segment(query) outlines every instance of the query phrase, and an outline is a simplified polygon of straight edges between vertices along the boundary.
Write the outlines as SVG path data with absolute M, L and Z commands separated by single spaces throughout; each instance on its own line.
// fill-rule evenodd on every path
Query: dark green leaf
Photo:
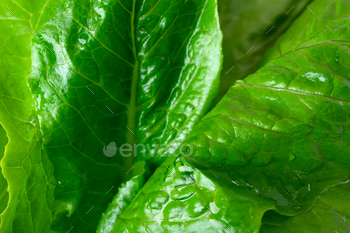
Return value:
M 218 91 L 218 75 L 221 65 L 221 34 L 214 0 L 195 0 L 174 2 L 145 0 L 99 1 L 75 0 L 53 1 L 24 1 L 14 2 L 7 0 L 1 2 L 1 41 L 5 46 L 0 49 L 2 67 L 0 93 L 2 97 L 0 121 L 8 133 L 10 140 L 2 165 L 5 177 L 9 181 L 10 207 L 3 213 L 1 232 L 49 232 L 49 228 L 61 232 L 94 232 L 102 214 L 122 183 L 130 179 L 135 160 L 147 160 L 150 165 L 156 166 L 164 160 L 163 155 L 169 155 L 184 139 L 194 126 L 210 108 Z M 125 156 L 121 155 L 124 143 L 124 150 Z
M 276 40 L 290 25 L 293 21 L 311 0 L 302 0 L 298 1 L 288 0 L 267 0 L 263 1 L 259 0 L 218 0 L 218 6 L 221 28 L 223 32 L 223 53 L 224 57 L 222 74 L 221 75 L 219 95 L 215 102 L 219 102 L 226 93 L 235 80 L 241 79 L 256 71 L 259 63 L 263 57 L 264 53 L 271 47 Z
M 315 36 L 318 41 L 317 36 L 323 36 L 316 33 L 322 29 L 327 29 L 326 34 L 331 33 L 335 33 L 328 23 L 337 19 L 348 16 L 350 13 L 350 2 L 342 0 L 337 0 L 335 1 L 323 1 L 320 3 L 316 3 L 311 5 L 306 8 L 304 13 L 299 17 L 295 21 L 288 30 L 288 31 L 279 38 L 276 43 L 265 55 L 262 64 L 266 63 L 272 59 L 276 58 L 291 51 L 295 48 L 299 46 L 300 43 L 304 43 L 305 39 L 310 39 Z M 334 25 L 337 27 L 344 27 L 341 25 Z M 335 35 L 337 40 L 340 37 Z M 328 25 L 328 28 L 325 27 Z

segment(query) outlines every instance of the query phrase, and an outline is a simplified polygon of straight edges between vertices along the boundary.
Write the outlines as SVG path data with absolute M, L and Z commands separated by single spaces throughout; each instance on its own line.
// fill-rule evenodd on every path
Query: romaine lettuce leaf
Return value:
M 241 79 L 256 71 L 261 60 L 266 52 L 289 26 L 311 0 L 301 0 L 297 1 L 291 0 L 266 0 L 262 1 L 258 0 L 218 0 L 218 8 L 220 19 L 220 25 L 223 32 L 223 53 L 224 57 L 223 64 L 223 69 L 221 75 L 219 95 L 215 102 L 219 102 L 226 93 L 235 80 Z
M 321 29 L 325 29 L 325 26 L 328 26 L 327 31 L 327 35 L 329 32 L 334 33 L 334 32 L 328 23 L 337 19 L 348 16 L 350 13 L 350 1 L 336 0 L 334 1 L 323 1 L 319 4 L 312 4 L 312 6 L 308 6 L 303 14 L 299 17 L 298 17 L 285 34 L 284 34 L 277 40 L 275 44 L 265 55 L 262 61 L 261 65 L 265 64 L 272 59 L 276 58 L 291 51 L 295 48 L 299 46 L 300 43 L 304 43 L 305 39 L 313 37 L 318 37 L 319 35 L 315 32 Z M 337 27 L 344 27 L 341 25 L 334 25 Z M 340 39 L 339 37 L 336 39 Z
M 350 105 L 350 3 L 346 0 L 315 0 L 303 12 L 265 57 L 259 70 L 242 81 L 237 81 L 217 106 L 207 115 L 219 89 L 218 76 L 221 66 L 221 33 L 219 29 L 215 0 L 154 1 L 150 0 L 93 1 L 81 0 L 43 1 L 5 0 L 0 3 L 0 41 L 3 45 L 0 49 L 0 122 L 6 131 L 0 131 L 0 146 L 7 144 L 3 154 L 0 147 L 1 168 L 4 177 L 0 176 L 0 205 L 1 221 L 0 232 L 10 233 L 63 232 L 162 232 L 286 232 L 333 232 L 346 233 L 350 231 L 349 211 L 350 149 L 349 119 Z M 262 54 L 288 25 L 308 1 L 300 1 L 291 8 L 290 0 L 278 2 L 274 10 L 265 5 L 243 13 L 252 16 L 246 23 L 259 21 L 257 25 L 236 37 L 232 49 L 225 52 L 237 59 L 239 69 L 229 75 L 245 75 L 255 68 Z M 244 48 L 253 41 L 267 46 L 256 46 L 256 51 L 242 58 Z M 221 5 L 221 10 L 234 8 L 227 14 L 239 15 L 239 2 L 228 6 Z M 244 31 L 244 25 L 221 24 L 225 30 Z M 269 28 L 269 36 L 250 37 Z M 265 25 L 280 23 L 275 32 Z M 161 164 L 148 181 L 149 169 L 152 171 Z M 290 7 L 289 17 L 283 16 Z
M 287 233 L 298 232 L 302 233 L 317 232 L 350 232 L 350 207 L 349 203 L 350 195 L 349 197 L 350 189 L 349 180 L 325 191 L 317 201 L 313 208 L 306 212 L 292 217 L 279 215 L 272 211 L 265 214 L 262 220 L 262 226 L 260 230 L 261 233 L 281 233 L 279 232 Z
M 95 232 L 100 218 L 121 184 L 132 178 L 132 170 L 136 161 L 145 159 L 151 167 L 160 164 L 184 139 L 194 126 L 210 108 L 217 94 L 222 57 L 221 52 L 221 34 L 214 0 L 196 0 L 175 2 L 143 0 L 101 1 L 73 0 L 53 1 L 15 1 L 6 0 L 1 2 L 1 43 L 5 45 L 0 50 L 2 70 L 0 92 L 2 99 L 0 110 L 0 122 L 8 133 L 9 143 L 2 163 L 3 173 L 8 182 L 10 199 L 8 207 L 1 217 L 1 232 L 82 232 Z M 124 147 L 125 157 L 121 156 L 122 151 L 118 149 L 116 154 L 110 151 L 114 144 L 114 149 L 125 144 L 130 145 L 132 149 L 128 151 L 129 146 Z M 147 152 L 134 144 L 144 146 Z
M 347 5 L 347 0 L 340 0 L 330 4 L 325 0 L 319 0 L 307 6 L 323 16 L 323 25 L 314 27 L 314 20 L 320 22 L 316 16 L 308 21 L 296 21 L 291 30 L 303 25 L 302 36 L 296 35 L 297 42 L 288 42 L 291 46 L 288 51 L 265 61 L 265 65 L 255 73 L 240 81 L 236 82 L 218 105 L 202 119 L 183 143 L 192 149 L 192 155 L 177 152 L 178 158 L 170 158 L 157 170 L 127 209 L 118 219 L 112 232 L 126 232 L 135 229 L 139 232 L 259 232 L 261 221 L 270 222 L 268 214 L 275 213 L 285 220 L 285 216 L 290 216 L 290 224 L 276 230 L 276 232 L 290 232 L 290 227 L 297 224 L 305 225 L 304 219 L 310 219 L 310 226 L 303 231 L 318 233 L 337 230 L 345 233 L 350 231 L 350 225 L 347 213 L 348 199 L 348 187 L 340 190 L 350 180 L 350 94 L 349 78 L 350 74 L 350 14 L 340 8 Z M 311 11 L 306 9 L 301 17 L 305 18 Z M 324 225 L 316 226 L 314 221 L 321 221 Z M 261 232 L 270 232 L 268 228 L 264 226 Z M 320 220 L 316 217 L 323 214 L 327 215 Z M 283 38 L 292 41 L 293 37 Z M 338 195 L 339 199 L 331 200 Z M 288 31 L 286 35 L 293 35 Z
M 55 207 L 53 197 L 55 182 L 53 175 L 53 167 L 46 154 L 41 148 L 40 131 L 34 109 L 34 102 L 26 80 L 31 68 L 31 55 L 30 40 L 32 35 L 27 29 L 36 25 L 46 1 L 37 0 L 34 5 L 29 1 L 21 1 L 21 5 L 14 1 L 0 1 L 0 39 L 1 43 L 0 50 L 0 94 L 1 98 L 0 107 L 0 123 L 6 131 L 8 142 L 5 149 L 5 153 L 1 163 L 2 172 L 7 181 L 9 198 L 8 204 L 5 210 L 1 215 L 1 221 L 0 232 L 4 233 L 21 232 L 50 232 L 50 224 L 52 220 L 52 212 Z
M 112 229 L 114 225 L 116 220 L 119 216 L 130 204 L 137 194 L 141 189 L 145 183 L 149 176 L 149 171 L 145 161 L 137 161 L 135 165 L 131 172 L 133 177 L 124 184 L 122 184 L 117 193 L 108 207 L 104 214 L 103 213 L 98 226 L 97 233 L 109 233 Z

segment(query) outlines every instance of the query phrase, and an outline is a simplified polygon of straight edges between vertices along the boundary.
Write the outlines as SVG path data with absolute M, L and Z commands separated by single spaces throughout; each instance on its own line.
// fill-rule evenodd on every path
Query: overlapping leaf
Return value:
M 120 187 L 117 194 L 109 205 L 107 209 L 102 215 L 101 219 L 98 226 L 97 233 L 109 233 L 113 228 L 116 220 L 123 211 L 127 208 L 144 185 L 146 181 L 149 176 L 149 172 L 145 163 L 145 161 L 138 161 L 135 165 L 131 172 L 133 177 Z
M 219 95 L 216 102 L 222 99 L 230 87 L 236 80 L 241 79 L 256 71 L 261 60 L 266 52 L 289 26 L 305 7 L 311 0 L 294 1 L 292 0 L 264 0 L 266 1 L 254 0 L 243 1 L 237 0 L 220 0 L 218 6 L 220 21 L 220 25 L 223 32 L 223 53 L 224 57 L 223 66 L 223 70 L 221 75 Z
M 163 161 L 162 155 L 177 147 L 210 107 L 218 90 L 218 75 L 221 64 L 221 34 L 218 23 L 215 0 L 207 0 L 171 2 L 163 1 L 82 1 L 75 0 L 50 1 L 37 1 L 3 2 L 1 15 L 3 34 L 0 41 L 5 45 L 1 50 L 2 106 L 0 121 L 8 133 L 9 141 L 2 164 L 5 177 L 9 183 L 10 203 L 2 217 L 2 232 L 48 232 L 52 229 L 61 232 L 94 232 L 101 215 L 122 183 L 128 179 L 127 175 L 136 160 L 146 160 L 155 166 Z M 103 149 L 113 141 L 118 148 L 126 143 L 126 156 L 121 156 L 122 151 L 104 156 Z M 144 147 L 134 147 L 139 143 Z
M 323 16 L 325 24 L 312 27 L 315 19 L 305 15 L 313 13 L 307 10 L 301 17 L 310 20 L 296 22 L 293 30 L 303 25 L 304 30 L 294 36 L 298 42 L 292 42 L 293 38 L 284 38 L 291 45 L 286 53 L 266 62 L 262 68 L 242 81 L 237 81 L 222 100 L 195 128 L 184 143 L 190 145 L 193 151 L 191 155 L 183 154 L 177 159 L 170 159 L 158 169 L 133 202 L 120 217 L 113 232 L 124 232 L 135 228 L 139 232 L 157 231 L 172 232 L 195 232 L 199 230 L 209 232 L 259 232 L 264 213 L 280 216 L 282 228 L 272 229 L 278 232 L 289 232 L 290 227 L 300 222 L 300 229 L 309 232 L 331 231 L 349 232 L 350 228 L 346 208 L 348 200 L 347 187 L 342 191 L 343 184 L 348 184 L 350 177 L 350 121 L 349 117 L 350 109 L 349 81 L 350 73 L 350 13 L 341 10 L 341 3 L 346 5 L 347 1 L 336 1 L 331 4 L 325 0 L 317 0 L 309 7 Z M 291 222 L 284 225 L 283 216 L 293 216 Z M 345 199 L 331 200 L 332 192 Z M 326 214 L 327 221 L 318 220 L 317 215 Z M 310 226 L 303 229 L 305 219 L 310 219 Z M 270 216 L 265 216 L 263 221 L 272 222 Z M 322 227 L 311 223 L 323 221 Z M 268 228 L 263 227 L 264 232 L 270 232 Z M 316 200 L 323 192 L 324 196 Z
M 304 233 L 315 232 L 348 232 L 350 228 L 349 224 L 350 222 L 350 208 L 348 200 L 350 199 L 350 189 L 349 182 L 344 182 L 337 186 L 325 191 L 317 201 L 313 208 L 305 213 L 292 217 L 279 215 L 274 212 L 267 212 L 262 220 L 262 226 L 260 232 L 263 233 L 278 233 L 283 232 L 287 233 L 298 232 Z

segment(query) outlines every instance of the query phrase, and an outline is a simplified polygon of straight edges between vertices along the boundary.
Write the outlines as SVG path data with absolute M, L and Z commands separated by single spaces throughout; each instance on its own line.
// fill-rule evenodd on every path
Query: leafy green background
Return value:
M 224 34 L 224 53 L 228 57 L 224 64 L 237 62 L 237 70 L 222 78 L 223 87 L 237 77 L 242 77 L 256 69 L 262 55 L 278 36 L 277 42 L 262 60 L 261 68 L 241 81 L 237 81 L 214 109 L 206 115 L 219 91 L 218 79 L 222 61 L 220 33 L 215 0 L 167 1 L 81 1 L 75 0 L 53 1 L 23 1 L 19 3 L 6 0 L 0 3 L 0 42 L 0 67 L 0 122 L 6 131 L 0 131 L 0 146 L 7 144 L 1 165 L 4 178 L 0 177 L 0 212 L 7 206 L 1 217 L 0 232 L 104 232 L 316 232 L 350 232 L 349 211 L 350 150 L 349 117 L 350 3 L 345 0 L 316 0 L 305 9 L 306 0 L 297 3 L 288 17 L 284 15 L 291 7 L 291 1 L 281 1 L 275 10 L 264 4 L 254 9 L 246 2 L 220 6 L 221 21 Z M 136 148 L 137 157 L 122 157 L 119 150 L 116 156 L 106 157 L 102 152 L 113 140 L 118 148 L 125 143 L 161 144 L 144 157 L 142 148 Z M 279 37 L 303 8 L 303 14 L 295 20 L 284 35 Z M 230 14 L 249 19 L 246 26 Z M 232 50 L 225 50 L 230 38 L 234 38 Z M 260 44 L 245 57 L 241 58 L 255 43 Z M 276 29 L 264 35 L 274 24 Z M 147 181 L 148 177 L 159 164 L 160 166 Z
M 131 204 L 118 219 L 112 232 L 124 232 L 135 228 L 140 232 L 154 231 L 175 232 L 196 232 L 200 230 L 206 232 L 350 232 L 347 207 L 349 200 L 350 160 L 349 156 L 350 137 L 348 113 L 350 109 L 349 95 L 350 23 L 349 13 L 346 0 L 330 2 L 325 0 L 317 0 L 309 7 L 278 42 L 264 61 L 264 65 L 255 73 L 240 81 L 236 82 L 218 105 L 204 117 L 183 143 L 193 146 L 193 155 L 188 157 L 178 151 L 179 159 L 170 158 L 158 169 Z

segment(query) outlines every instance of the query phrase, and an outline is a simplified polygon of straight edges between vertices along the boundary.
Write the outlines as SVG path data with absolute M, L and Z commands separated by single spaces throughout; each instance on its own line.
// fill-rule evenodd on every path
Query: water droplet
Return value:
M 192 196 L 194 192 L 187 186 L 181 186 L 183 187 L 176 188 L 171 191 L 170 196 L 173 200 L 181 200 L 186 199 Z
M 212 202 L 208 205 L 210 206 L 210 210 L 213 214 L 217 214 L 218 213 L 220 209 L 216 206 L 215 202 Z
M 190 167 L 184 165 L 184 166 L 179 167 L 179 171 L 182 172 L 193 172 L 194 170 Z
M 184 217 L 184 215 L 187 215 L 187 207 L 188 207 L 185 202 L 177 201 L 172 201 L 164 208 L 163 215 L 165 219 L 180 219 Z
M 238 182 L 236 182 L 232 180 L 232 183 L 238 186 L 239 186 Z
M 152 202 L 150 205 L 151 210 L 152 209 L 155 209 L 160 210 L 162 208 L 162 204 L 156 202 Z
M 205 207 L 210 205 L 209 204 L 209 203 L 195 196 L 193 196 L 189 202 L 187 210 L 189 217 L 194 218 L 196 218 L 206 213 L 209 210 Z

